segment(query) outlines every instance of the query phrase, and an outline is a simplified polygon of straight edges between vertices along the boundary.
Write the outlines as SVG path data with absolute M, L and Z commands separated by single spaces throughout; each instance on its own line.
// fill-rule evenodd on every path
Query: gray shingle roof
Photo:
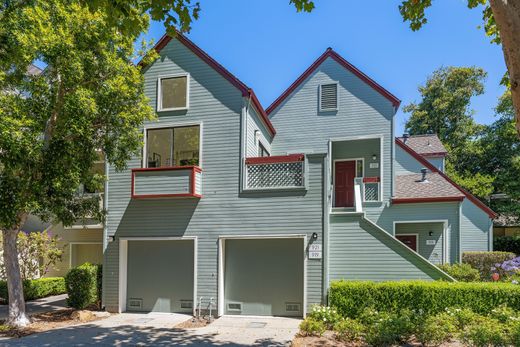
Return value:
M 442 198 L 446 197 L 455 198 L 459 197 L 463 198 L 465 195 L 439 174 L 435 172 L 428 172 L 426 176 L 427 182 L 421 182 L 422 174 L 412 174 L 396 176 L 396 186 L 395 199 L 406 199 L 429 198 Z
M 428 134 L 424 135 L 413 135 L 408 138 L 405 143 L 416 152 L 424 156 L 432 155 L 437 154 L 435 155 L 447 154 L 447 151 L 436 134 Z M 403 137 L 399 137 L 399 140 L 404 141 Z

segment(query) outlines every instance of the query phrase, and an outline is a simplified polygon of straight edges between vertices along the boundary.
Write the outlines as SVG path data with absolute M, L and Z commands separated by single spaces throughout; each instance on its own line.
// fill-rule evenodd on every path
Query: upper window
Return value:
M 189 102 L 189 75 L 182 75 L 180 76 L 163 77 L 158 79 L 158 111 L 178 110 L 187 109 Z
M 147 130 L 146 137 L 146 166 L 150 168 L 157 167 L 186 166 L 195 165 L 199 165 L 200 137 L 200 126 L 195 126 L 175 127 L 169 128 L 151 129 Z
M 336 111 L 338 108 L 338 83 L 332 83 L 330 84 L 324 84 L 320 85 L 319 92 L 319 107 L 320 111 Z
M 269 157 L 270 155 L 266 148 L 263 146 L 261 142 L 258 142 L 258 157 Z

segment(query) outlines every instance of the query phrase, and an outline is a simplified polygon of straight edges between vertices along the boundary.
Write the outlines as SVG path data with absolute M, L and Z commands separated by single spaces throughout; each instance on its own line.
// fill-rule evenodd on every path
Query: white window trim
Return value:
M 188 110 L 190 103 L 190 73 L 180 73 L 182 74 L 177 74 L 165 75 L 159 76 L 157 80 L 157 112 L 177 111 L 182 110 Z M 186 107 L 162 108 L 162 100 L 161 79 L 175 78 L 177 77 L 186 77 L 186 89 L 187 87 L 186 96 Z
M 442 242 L 443 242 L 442 246 L 442 250 L 443 254 L 441 264 L 448 264 L 449 260 L 448 255 L 449 249 L 448 230 L 451 234 L 451 227 L 449 224 L 449 220 L 445 219 L 435 219 L 431 220 L 399 220 L 393 221 L 393 229 L 392 231 L 395 238 L 396 232 L 396 224 L 407 224 L 414 223 L 418 224 L 425 223 L 443 223 Z M 399 235 L 404 235 L 403 233 Z M 418 251 L 420 249 L 417 247 Z M 419 255 L 421 253 L 417 252 Z
M 180 127 L 199 126 L 199 163 L 198 167 L 202 168 L 202 161 L 203 139 L 203 122 L 161 122 L 149 124 L 143 127 L 143 142 L 141 168 L 147 168 L 147 130 L 161 129 L 174 128 Z
M 321 83 L 319 86 L 319 92 L 318 96 L 319 110 L 321 112 L 329 112 L 338 111 L 340 106 L 339 97 L 339 82 L 335 82 L 325 83 Z M 331 85 L 333 84 L 337 85 L 336 86 L 336 108 L 325 108 L 327 109 L 322 108 L 322 102 L 321 104 L 322 96 L 321 98 L 322 92 L 322 86 L 325 85 Z
M 69 242 L 69 269 L 72 269 L 72 249 L 74 245 L 91 244 L 93 245 L 98 244 L 102 247 L 103 247 L 103 242 L 101 241 L 94 241 L 92 242 Z

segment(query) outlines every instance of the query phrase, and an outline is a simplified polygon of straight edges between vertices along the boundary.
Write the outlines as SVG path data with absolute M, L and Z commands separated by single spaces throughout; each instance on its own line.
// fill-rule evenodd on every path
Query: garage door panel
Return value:
M 189 307 L 193 299 L 194 257 L 194 245 L 192 240 L 162 240 L 158 241 L 128 241 L 127 300 L 127 310 L 132 311 L 177 312 L 191 312 L 193 308 Z
M 304 262 L 303 239 L 249 239 L 237 240 L 231 239 L 225 241 L 225 277 L 224 281 L 225 293 L 225 314 L 260 315 L 291 316 L 301 316 L 303 305 L 303 266 Z

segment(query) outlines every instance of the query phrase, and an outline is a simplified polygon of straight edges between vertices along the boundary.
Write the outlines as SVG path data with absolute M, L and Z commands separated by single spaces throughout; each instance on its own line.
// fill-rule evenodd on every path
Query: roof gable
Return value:
M 465 190 L 448 177 L 447 175 L 438 169 L 426 159 L 421 155 L 415 151 L 410 147 L 404 143 L 397 137 L 394 142 L 401 148 L 433 173 L 436 173 L 450 183 L 454 187 L 458 189 L 465 197 L 486 213 L 487 213 L 490 218 L 496 218 L 497 214 L 477 198 Z
M 350 63 L 329 47 L 314 63 L 310 66 L 265 110 L 268 115 L 274 111 L 285 99 L 295 91 L 297 87 L 307 79 L 327 58 L 331 58 L 370 86 L 391 102 L 394 107 L 399 107 L 401 101 L 395 96 L 361 71 Z

